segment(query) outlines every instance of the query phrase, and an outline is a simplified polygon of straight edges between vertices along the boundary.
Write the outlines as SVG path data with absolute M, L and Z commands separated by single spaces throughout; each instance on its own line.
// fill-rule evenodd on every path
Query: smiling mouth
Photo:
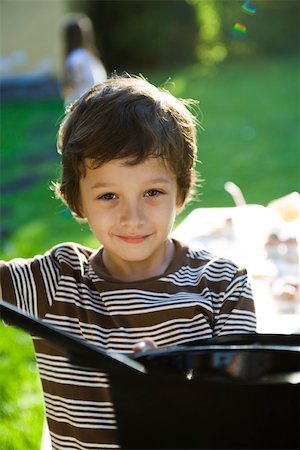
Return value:
M 142 235 L 130 236 L 126 236 L 118 235 L 117 237 L 127 243 L 134 244 L 138 244 L 143 242 L 151 235 Z

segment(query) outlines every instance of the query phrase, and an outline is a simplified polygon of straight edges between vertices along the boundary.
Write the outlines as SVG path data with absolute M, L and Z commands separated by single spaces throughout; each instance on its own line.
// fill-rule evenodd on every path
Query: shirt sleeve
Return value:
M 223 336 L 233 334 L 243 334 L 256 332 L 256 319 L 255 308 L 252 291 L 247 272 L 245 269 L 237 269 L 222 295 L 222 300 L 215 313 L 215 319 L 213 335 L 216 336 Z
M 37 256 L 31 259 L 14 259 L 9 262 L 0 261 L 0 282 L 3 300 L 15 306 L 21 310 L 37 317 L 43 318 L 51 306 L 59 280 L 59 266 L 49 251 L 43 256 Z

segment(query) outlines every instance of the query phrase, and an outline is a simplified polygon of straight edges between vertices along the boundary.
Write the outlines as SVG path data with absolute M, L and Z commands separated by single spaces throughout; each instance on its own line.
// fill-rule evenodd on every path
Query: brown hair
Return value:
M 93 25 L 89 17 L 83 14 L 72 14 L 65 17 L 62 23 L 62 29 L 63 39 L 64 45 L 65 57 L 69 55 L 73 50 L 80 48 L 85 48 L 98 57 L 98 53 L 95 45 L 94 30 Z
M 92 167 L 96 168 L 112 160 L 126 159 L 129 165 L 140 163 L 150 157 L 160 157 L 176 175 L 179 194 L 179 202 L 183 205 L 187 200 L 192 190 L 194 179 L 194 168 L 196 153 L 196 119 L 186 106 L 193 102 L 175 98 L 166 89 L 157 88 L 141 77 L 123 76 L 113 76 L 113 77 L 93 87 L 70 107 L 60 127 L 58 137 L 58 150 L 62 155 L 62 166 L 61 183 L 56 186 L 57 193 L 77 217 L 82 218 L 82 214 L 80 210 L 80 195 L 79 184 L 80 178 L 85 176 L 85 158 L 92 159 Z

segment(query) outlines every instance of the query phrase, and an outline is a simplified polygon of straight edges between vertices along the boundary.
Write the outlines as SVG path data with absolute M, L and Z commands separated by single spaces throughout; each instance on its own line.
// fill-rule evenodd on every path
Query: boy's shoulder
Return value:
M 13 259 L 9 261 L 2 261 L 3 265 L 20 266 L 30 266 L 35 264 L 39 264 L 46 265 L 48 264 L 60 266 L 64 263 L 71 266 L 81 266 L 84 264 L 88 264 L 90 256 L 96 251 L 83 245 L 73 242 L 64 242 L 54 246 L 42 254 L 36 254 L 35 256 L 28 258 L 18 257 Z
M 240 265 L 236 262 L 225 256 L 214 254 L 205 249 L 194 248 L 191 246 L 186 246 L 186 263 L 185 265 L 186 269 L 182 268 L 190 273 L 191 276 L 196 276 L 202 279 L 206 279 L 210 283 L 217 284 L 222 287 L 225 282 L 227 284 L 236 280 L 242 281 L 248 279 L 248 273 L 246 268 L 242 265 Z
M 214 254 L 204 248 L 198 249 L 200 248 L 193 248 L 193 246 L 183 244 L 186 250 L 186 256 L 192 265 L 193 263 L 202 265 L 206 266 L 219 267 L 228 267 L 234 269 L 232 270 L 237 270 L 241 269 L 237 263 L 226 257 L 219 254 Z
M 30 270 L 39 267 L 45 270 L 52 270 L 51 268 L 55 269 L 59 271 L 63 267 L 69 266 L 72 270 L 84 272 L 89 265 L 90 257 L 95 251 L 95 250 L 83 245 L 73 242 L 63 242 L 51 248 L 42 254 L 37 254 L 33 257 L 27 258 L 20 257 L 14 258 L 8 261 L 0 261 L 0 267 L 1 271 L 5 271 L 8 266 L 12 270 Z
M 51 248 L 42 255 L 37 255 L 29 260 L 25 261 L 25 264 L 37 264 L 39 267 L 43 267 L 43 270 L 47 272 L 52 268 L 61 274 L 72 276 L 76 273 L 84 275 L 90 271 L 90 258 L 93 253 L 95 253 L 95 250 L 83 245 L 73 242 L 64 242 L 59 244 L 58 244 Z
M 63 242 L 51 248 L 46 254 L 50 256 L 59 262 L 68 262 L 72 265 L 76 261 L 83 263 L 88 263 L 89 259 L 95 250 L 83 245 L 73 242 Z

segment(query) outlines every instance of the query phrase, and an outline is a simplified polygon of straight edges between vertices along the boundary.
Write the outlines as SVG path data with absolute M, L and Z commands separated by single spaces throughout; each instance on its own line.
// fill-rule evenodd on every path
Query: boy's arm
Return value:
M 216 312 L 215 317 L 214 331 L 213 332 L 214 336 L 222 336 L 232 334 L 239 334 L 256 333 L 256 319 L 255 308 L 252 291 L 247 272 L 244 268 L 236 271 L 231 280 L 228 284 L 224 293 L 223 299 Z
M 34 316 L 43 318 L 51 306 L 57 285 L 58 275 L 54 262 L 50 254 L 44 256 L 40 256 L 30 259 L 15 259 L 8 262 L 0 261 L 0 277 L 1 299 L 12 304 L 18 308 Z

